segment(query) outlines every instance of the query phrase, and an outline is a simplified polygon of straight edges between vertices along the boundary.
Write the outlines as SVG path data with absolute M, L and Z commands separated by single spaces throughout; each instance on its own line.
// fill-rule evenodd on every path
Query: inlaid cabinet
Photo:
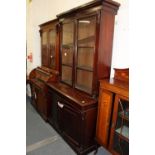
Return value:
M 117 155 L 128 155 L 129 153 L 129 69 L 115 69 L 115 73 L 114 78 L 101 80 L 100 83 L 100 91 L 98 107 L 97 123 L 96 130 L 96 139 L 98 143 L 108 149 L 112 154 Z

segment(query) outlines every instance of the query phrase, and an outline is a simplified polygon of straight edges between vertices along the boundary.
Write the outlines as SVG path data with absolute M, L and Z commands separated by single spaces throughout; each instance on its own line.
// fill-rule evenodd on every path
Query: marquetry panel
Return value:
M 110 122 L 112 107 L 112 103 L 113 95 L 112 93 L 102 89 L 100 89 L 99 103 L 98 108 L 98 116 L 97 125 L 96 136 L 100 144 L 106 147 L 108 142 L 109 130 Z

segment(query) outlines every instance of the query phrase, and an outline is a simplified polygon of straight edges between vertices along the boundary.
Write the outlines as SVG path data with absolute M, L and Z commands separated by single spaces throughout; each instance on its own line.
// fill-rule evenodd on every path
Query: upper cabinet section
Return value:
M 80 19 L 77 20 L 77 54 L 75 60 L 76 61 L 75 68 L 75 86 L 76 88 L 84 91 L 91 94 L 93 86 L 92 87 L 93 81 L 93 77 L 94 63 L 96 44 L 95 39 L 97 34 L 96 33 L 97 16 L 92 16 L 88 17 Z
M 110 0 L 97 0 L 63 13 L 57 16 L 59 20 L 60 26 L 60 76 L 61 82 L 68 84 L 72 87 L 91 95 L 91 96 L 96 97 L 98 94 L 98 90 L 99 80 L 103 78 L 108 78 L 110 75 L 111 62 L 112 52 L 112 46 L 115 16 L 119 7 L 119 4 Z
M 58 20 L 55 19 L 55 20 L 50 21 L 46 23 L 40 25 L 40 29 L 41 43 L 41 58 L 42 66 L 46 67 L 51 69 L 58 70 L 58 29 L 57 31 L 58 27 Z

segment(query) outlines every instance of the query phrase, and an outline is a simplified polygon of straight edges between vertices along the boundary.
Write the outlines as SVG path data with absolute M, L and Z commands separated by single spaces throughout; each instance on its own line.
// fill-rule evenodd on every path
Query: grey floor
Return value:
M 30 101 L 29 97 L 27 97 L 26 114 L 26 154 L 29 155 L 76 155 L 76 154 L 70 147 L 60 136 L 50 125 L 43 120 L 30 103 Z M 97 155 L 111 155 L 108 151 L 101 147 L 98 150 L 98 151 Z M 93 152 L 92 152 L 87 155 L 92 155 L 95 153 Z

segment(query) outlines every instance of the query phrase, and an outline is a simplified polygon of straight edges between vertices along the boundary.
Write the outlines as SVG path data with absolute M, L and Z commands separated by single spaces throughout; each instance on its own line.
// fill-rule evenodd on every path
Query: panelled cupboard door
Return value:
M 100 89 L 100 93 L 98 107 L 97 125 L 96 132 L 96 138 L 99 143 L 100 144 L 106 147 L 107 147 L 108 143 L 109 132 L 110 128 L 110 121 L 112 110 L 113 95 L 114 94 L 101 88 Z
M 70 142 L 76 144 L 74 145 L 79 146 L 81 143 L 81 134 L 80 136 L 81 132 L 81 118 L 80 113 L 79 113 L 71 107 L 67 105 L 62 101 L 58 101 L 57 105 L 58 107 L 58 115 L 59 125 L 64 137 L 66 137 Z
M 55 128 L 59 130 L 58 121 L 57 112 L 58 114 L 57 110 L 58 112 L 57 108 L 57 104 L 60 98 L 57 94 L 52 91 L 49 91 L 47 95 L 48 95 L 48 99 L 49 109 L 48 108 L 49 111 L 48 120 L 50 123 L 50 124 L 54 125 Z

